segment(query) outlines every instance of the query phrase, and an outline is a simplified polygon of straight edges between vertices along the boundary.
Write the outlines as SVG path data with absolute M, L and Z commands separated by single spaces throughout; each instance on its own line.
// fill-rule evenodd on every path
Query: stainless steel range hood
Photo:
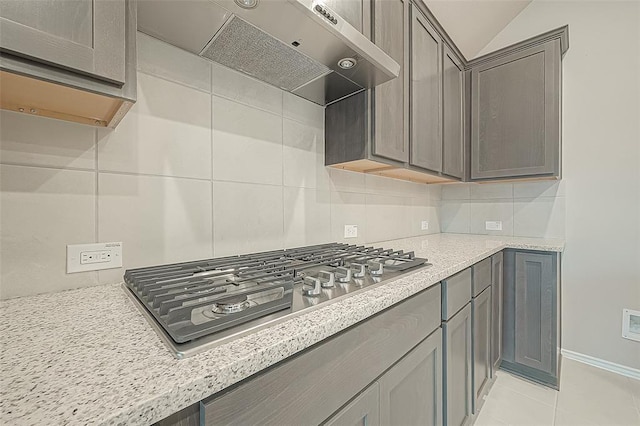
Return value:
M 398 77 L 400 65 L 380 49 L 341 17 L 318 0 L 175 0 L 138 0 L 138 30 L 228 67 L 237 70 L 321 105 L 325 105 Z M 344 61 L 353 67 L 344 69 Z

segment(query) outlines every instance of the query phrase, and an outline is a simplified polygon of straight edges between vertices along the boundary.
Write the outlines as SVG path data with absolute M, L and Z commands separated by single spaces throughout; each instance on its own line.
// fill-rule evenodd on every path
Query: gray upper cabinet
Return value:
M 411 28 L 411 61 L 410 71 L 411 103 L 410 164 L 414 166 L 437 172 L 442 172 L 442 157 L 443 159 L 441 108 L 442 102 L 441 93 L 441 46 L 442 42 L 439 36 L 415 5 L 412 7 Z
M 502 326 L 503 322 L 502 317 L 503 291 L 503 253 L 501 252 L 492 256 L 492 283 L 491 287 L 492 299 L 492 325 L 491 348 L 492 376 L 500 365 L 502 357 Z
M 504 310 L 502 362 L 500 367 L 545 384 L 557 387 L 559 374 L 559 359 L 560 337 L 558 315 L 559 310 L 558 285 L 559 279 L 558 254 L 550 253 L 506 250 L 504 261 L 504 285 L 503 294 Z
M 561 59 L 560 40 L 555 39 L 524 49 L 514 49 L 512 53 L 498 55 L 495 59 L 485 60 L 471 67 L 471 179 L 484 179 L 541 176 L 558 176 L 560 172 L 560 143 Z
M 472 300 L 473 347 L 473 386 L 474 390 L 473 409 L 474 413 L 478 412 L 484 396 L 488 391 L 491 373 L 491 289 L 487 288 Z
M 464 100 L 464 78 L 463 65 L 456 55 L 445 45 L 443 45 L 442 61 L 443 65 L 443 165 L 442 172 L 447 175 L 455 177 L 460 179 L 464 178 L 464 116 L 463 112 Z
M 437 426 L 442 424 L 442 332 L 439 328 L 415 348 L 380 378 L 380 409 L 381 425 L 430 425 Z
M 442 324 L 444 340 L 444 404 L 443 412 L 444 416 L 444 425 L 451 426 L 461 426 L 469 424 L 472 414 L 472 398 L 473 394 L 472 373 L 472 325 L 471 306 L 469 303 L 450 319 Z
M 322 425 L 329 426 L 380 426 L 380 419 L 379 386 L 378 382 L 375 382 L 359 395 L 350 403 Z
M 410 6 L 408 0 L 375 0 L 372 7 L 373 15 L 373 42 L 402 66 L 399 77 L 382 84 L 373 89 L 374 127 L 373 154 L 401 162 L 407 162 L 409 158 L 408 145 L 408 99 L 406 95 L 407 75 L 406 59 L 408 47 L 408 35 L 407 26 Z
M 125 83 L 125 0 L 29 1 L 0 0 L 0 49 L 9 53 L 91 76 L 121 85 Z

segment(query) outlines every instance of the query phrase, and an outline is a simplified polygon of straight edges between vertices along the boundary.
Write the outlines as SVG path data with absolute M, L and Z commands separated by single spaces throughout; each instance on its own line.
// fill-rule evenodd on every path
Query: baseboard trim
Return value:
M 564 357 L 615 373 L 628 377 L 640 380 L 640 369 L 637 369 L 608 361 L 587 355 L 565 349 L 561 349 L 561 353 Z

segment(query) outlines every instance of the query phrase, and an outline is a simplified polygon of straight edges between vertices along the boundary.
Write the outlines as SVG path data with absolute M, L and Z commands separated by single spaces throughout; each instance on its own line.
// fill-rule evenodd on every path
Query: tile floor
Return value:
M 640 380 L 632 379 L 565 358 L 562 365 L 561 388 L 559 392 L 524 380 L 500 370 L 495 381 L 475 422 L 475 426 L 528 425 L 561 426 L 569 425 L 580 426 L 600 425 L 605 426 L 621 425 L 628 426 L 640 426 Z

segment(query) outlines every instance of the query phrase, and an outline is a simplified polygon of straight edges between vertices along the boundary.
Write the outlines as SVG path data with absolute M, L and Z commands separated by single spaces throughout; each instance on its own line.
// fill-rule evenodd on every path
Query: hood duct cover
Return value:
M 270 36 L 264 32 L 234 15 L 218 32 L 209 44 L 200 55 L 228 67 L 241 71 L 258 79 L 288 91 L 292 91 L 307 83 L 331 72 L 329 68 L 311 59 L 282 42 Z

